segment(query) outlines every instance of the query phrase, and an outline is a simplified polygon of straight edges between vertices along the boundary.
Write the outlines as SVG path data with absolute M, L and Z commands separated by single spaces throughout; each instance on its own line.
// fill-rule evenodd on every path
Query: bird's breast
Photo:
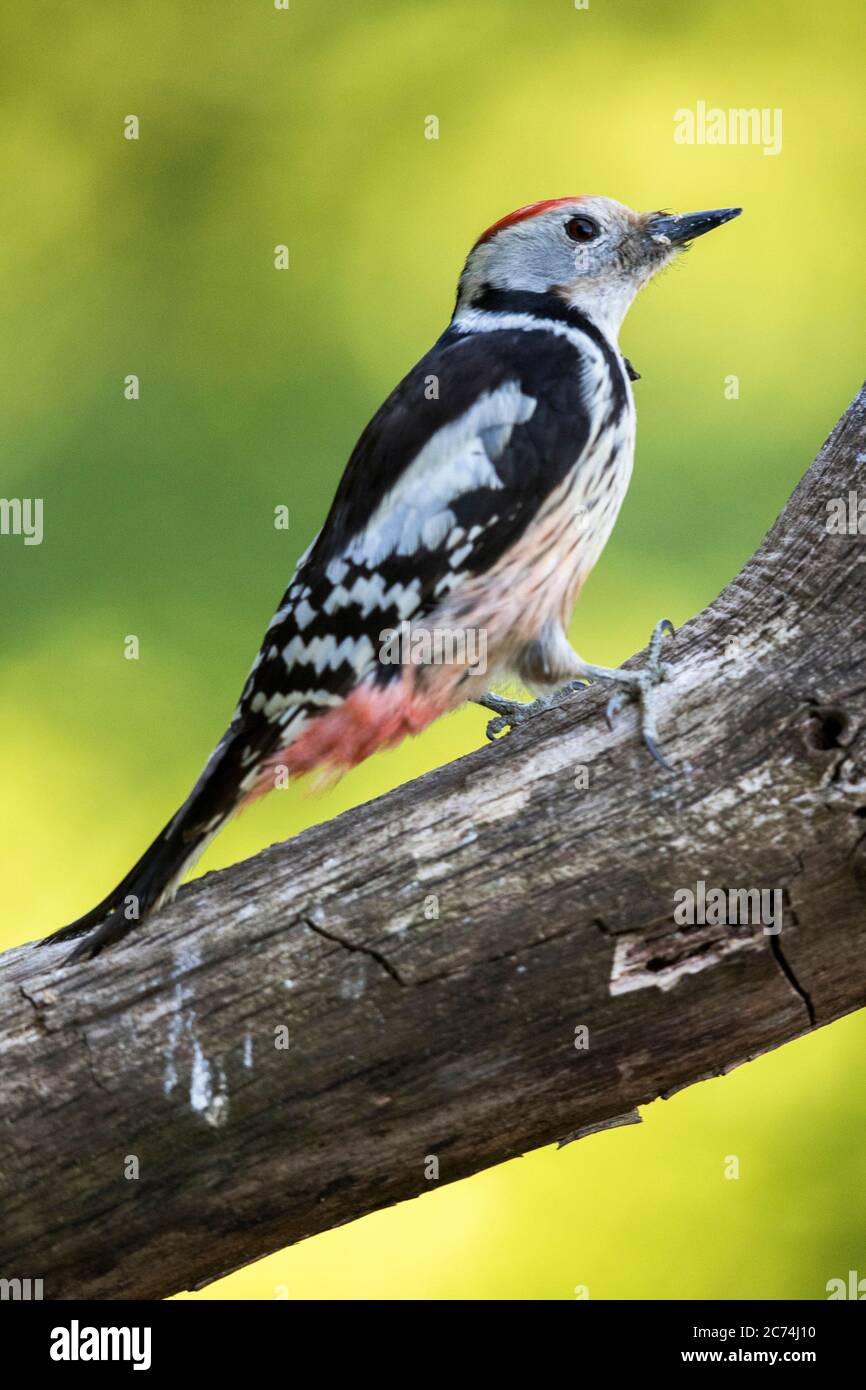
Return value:
M 567 628 L 578 593 L 597 562 L 611 534 L 630 481 L 634 459 L 635 419 L 630 400 L 629 408 L 618 417 L 608 419 L 599 430 L 596 438 L 577 462 L 570 476 L 563 509 L 568 516 L 569 526 L 563 537 L 562 573 L 564 582 L 561 611 L 563 622 Z

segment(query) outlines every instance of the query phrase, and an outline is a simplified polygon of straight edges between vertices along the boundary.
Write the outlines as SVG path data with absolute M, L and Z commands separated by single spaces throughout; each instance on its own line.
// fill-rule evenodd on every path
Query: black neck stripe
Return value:
M 625 404 L 625 390 L 623 381 L 624 367 L 620 356 L 600 329 L 591 319 L 556 294 L 497 289 L 486 284 L 472 301 L 471 308 L 485 312 L 508 314 L 525 314 L 542 321 L 562 322 L 581 332 L 599 348 L 611 373 L 618 408 Z
M 523 313 L 536 318 L 562 322 L 583 332 L 601 348 L 610 346 L 608 341 L 595 323 L 583 313 L 570 305 L 557 294 L 497 289 L 486 284 L 472 302 L 472 308 L 495 313 Z

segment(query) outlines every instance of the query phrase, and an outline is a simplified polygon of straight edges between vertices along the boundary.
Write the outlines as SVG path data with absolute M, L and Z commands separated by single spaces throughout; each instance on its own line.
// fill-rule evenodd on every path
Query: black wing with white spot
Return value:
M 519 538 L 551 492 L 564 479 L 602 423 L 594 409 L 598 356 L 580 353 L 580 334 L 553 332 L 541 322 L 536 327 L 465 333 L 451 327 L 392 393 L 364 431 L 350 459 L 323 530 L 301 561 L 270 628 L 237 712 L 245 719 L 285 720 L 294 708 L 335 704 L 371 670 L 384 681 L 397 670 L 377 663 L 379 632 L 422 618 L 466 578 L 489 569 Z

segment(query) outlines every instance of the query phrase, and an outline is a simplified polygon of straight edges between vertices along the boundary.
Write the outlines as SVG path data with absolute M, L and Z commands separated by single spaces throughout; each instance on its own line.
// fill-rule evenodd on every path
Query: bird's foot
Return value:
M 666 635 L 673 637 L 676 631 L 669 619 L 662 619 L 656 626 L 650 640 L 646 665 L 639 671 L 612 670 L 598 673 L 599 678 L 608 679 L 617 686 L 606 707 L 606 717 L 609 727 L 613 728 L 614 718 L 626 703 L 634 701 L 639 705 L 641 732 L 648 750 L 657 763 L 668 771 L 673 771 L 659 750 L 654 705 L 654 691 L 657 686 L 670 678 L 670 667 L 661 660 L 661 648 Z
M 578 691 L 599 681 L 606 681 L 616 687 L 606 707 L 606 716 L 609 727 L 613 728 L 613 719 L 626 703 L 634 701 L 639 705 L 641 732 L 648 750 L 659 765 L 669 771 L 673 770 L 663 757 L 658 747 L 653 694 L 656 686 L 670 678 L 670 667 L 660 659 L 664 636 L 675 636 L 675 630 L 669 619 L 663 619 L 656 626 L 650 640 L 646 665 L 642 669 L 635 671 L 586 665 L 582 667 L 585 676 L 566 684 L 549 697 L 528 702 L 515 701 L 489 693 L 477 698 L 475 702 L 493 712 L 496 717 L 489 721 L 486 732 L 489 739 L 494 740 L 505 730 L 517 727 L 542 711 L 557 706 Z
M 486 732 L 488 739 L 493 740 L 506 729 L 512 729 L 525 722 L 545 707 L 546 701 L 539 699 L 528 702 L 512 700 L 488 692 L 474 700 L 476 703 L 493 712 L 496 717 L 488 722 Z
M 515 728 L 543 710 L 552 708 L 561 703 L 576 691 L 587 688 L 584 680 L 576 680 L 570 682 L 549 696 L 526 702 L 517 701 L 498 696 L 489 692 L 474 701 L 492 712 L 497 716 L 488 722 L 486 733 L 489 739 L 495 741 L 504 730 Z

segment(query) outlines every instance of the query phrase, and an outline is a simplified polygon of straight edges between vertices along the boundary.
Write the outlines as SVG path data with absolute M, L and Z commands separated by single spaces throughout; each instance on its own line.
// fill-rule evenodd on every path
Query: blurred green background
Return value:
M 746 207 L 741 220 L 704 241 L 642 296 L 626 323 L 622 345 L 639 370 L 637 468 L 621 521 L 579 608 L 573 636 L 589 660 L 616 664 L 642 645 L 660 613 L 681 622 L 709 601 L 748 557 L 858 385 L 863 182 L 858 170 L 863 116 L 860 4 L 594 0 L 582 11 L 569 0 L 295 0 L 282 12 L 269 0 L 104 5 L 93 0 L 56 0 L 50 7 L 7 7 L 2 23 L 2 495 L 45 498 L 44 544 L 0 536 L 3 947 L 49 931 L 90 906 L 118 879 L 186 793 L 229 716 L 262 632 L 298 556 L 322 521 L 347 454 L 370 413 L 448 321 L 461 260 L 478 231 L 511 208 L 538 198 L 597 191 L 641 208 Z M 594 1297 L 822 1297 L 827 1279 L 866 1268 L 864 1014 L 645 1110 L 643 1125 L 533 1155 L 280 1253 L 213 1286 L 199 1297 L 572 1297 L 580 1284 Z M 201 868 L 225 865 L 483 743 L 484 715 L 473 709 L 363 767 L 318 800 L 295 793 L 259 804 L 219 838 Z M 696 106 L 782 108 L 783 149 L 674 144 L 674 111 Z M 273 269 L 274 246 L 289 245 L 290 270 Z M 126 115 L 140 117 L 140 140 L 122 138 Z M 290 507 L 290 530 L 274 530 L 274 507 Z M 125 635 L 139 636 L 140 660 L 124 660 Z M 724 1180 L 726 1155 L 739 1155 L 741 1179 Z M 123 398 L 127 374 L 140 376 L 140 400 Z M 424 138 L 426 116 L 439 117 L 439 140 Z M 725 377 L 739 377 L 739 400 L 725 399 Z

